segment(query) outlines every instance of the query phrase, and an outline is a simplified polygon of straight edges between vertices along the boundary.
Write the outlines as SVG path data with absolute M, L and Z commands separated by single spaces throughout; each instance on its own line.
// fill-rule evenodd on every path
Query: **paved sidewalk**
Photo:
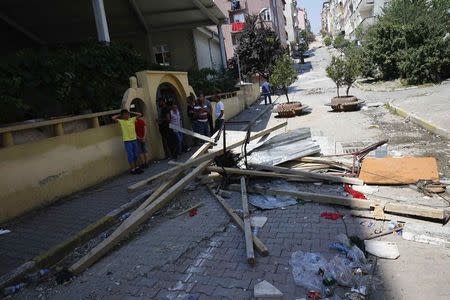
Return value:
M 95 222 L 110 212 L 143 192 L 139 191 L 132 193 L 127 192 L 126 187 L 140 179 L 146 178 L 167 168 L 167 162 L 153 164 L 143 175 L 133 176 L 126 174 L 117 177 L 65 198 L 51 205 L 25 215 L 6 224 L 2 224 L 1 228 L 11 230 L 11 233 L 0 235 L 0 276 L 8 272 L 66 240 L 90 224 Z
M 450 112 L 450 83 L 444 83 L 431 89 L 427 89 L 424 93 L 416 96 L 392 100 L 390 103 L 391 108 L 404 117 L 409 117 L 411 121 L 438 135 L 440 135 L 450 139 L 450 120 L 449 116 Z

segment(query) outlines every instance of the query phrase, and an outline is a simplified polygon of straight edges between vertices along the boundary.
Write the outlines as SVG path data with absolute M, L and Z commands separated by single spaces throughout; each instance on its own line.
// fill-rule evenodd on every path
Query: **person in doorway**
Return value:
M 205 103 L 208 109 L 208 123 L 210 131 L 210 135 L 213 130 L 214 127 L 212 115 L 212 108 L 211 101 L 208 100 L 210 99 L 205 98 Z M 202 94 L 204 98 L 204 96 L 202 93 L 201 96 Z
M 210 136 L 210 130 L 208 122 L 208 108 L 205 102 L 205 98 L 203 94 L 200 94 L 200 95 L 197 102 L 194 107 L 194 113 L 195 117 L 194 126 L 194 132 L 195 132 L 202 135 L 209 136 Z
M 112 116 L 112 118 L 114 121 L 119 123 L 122 132 L 122 136 L 124 143 L 130 168 L 130 173 L 134 175 L 144 173 L 138 166 L 138 152 L 139 154 L 136 132 L 135 126 L 136 118 L 141 116 L 141 114 L 136 112 L 130 112 L 126 109 L 122 109 L 120 114 Z M 131 115 L 135 115 L 132 118 Z
M 221 100 L 219 95 L 216 95 L 211 99 L 216 103 L 215 108 L 215 115 L 216 119 L 215 122 L 214 133 L 222 129 L 223 124 L 225 119 L 224 114 L 224 104 Z
M 177 146 L 176 137 L 174 131 L 169 127 L 171 119 L 170 114 L 170 107 L 163 99 L 160 103 L 160 116 L 158 121 L 159 125 L 159 128 L 163 141 L 165 141 L 167 146 L 166 153 L 170 154 L 173 159 L 178 159 L 177 150 Z
M 269 104 L 272 104 L 271 94 L 270 85 L 268 81 L 266 80 L 265 79 L 261 87 L 262 93 L 264 97 L 265 105 L 267 105 L 267 99 L 269 99 Z
M 181 117 L 180 112 L 177 105 L 172 103 L 172 107 L 170 113 L 170 124 L 180 127 L 182 127 Z M 177 140 L 177 153 L 178 155 L 182 154 L 183 148 L 183 133 L 178 131 L 174 130 Z
M 148 168 L 149 164 L 148 151 L 147 145 L 145 139 L 146 139 L 147 127 L 145 120 L 143 118 L 143 114 L 140 115 L 142 116 L 137 117 L 135 124 L 135 128 L 137 139 L 139 151 L 140 163 L 140 167 L 143 168 Z

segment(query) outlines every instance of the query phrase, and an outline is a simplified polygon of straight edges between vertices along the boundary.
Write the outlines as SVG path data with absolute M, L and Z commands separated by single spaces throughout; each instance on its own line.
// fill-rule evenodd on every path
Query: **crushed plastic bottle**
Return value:
M 395 220 L 391 220 L 389 221 L 387 226 L 389 230 L 392 230 L 396 228 L 397 226 L 398 228 L 398 222 Z
M 3 293 L 5 296 L 14 294 L 26 287 L 26 284 L 24 283 L 20 283 L 18 284 L 4 288 Z

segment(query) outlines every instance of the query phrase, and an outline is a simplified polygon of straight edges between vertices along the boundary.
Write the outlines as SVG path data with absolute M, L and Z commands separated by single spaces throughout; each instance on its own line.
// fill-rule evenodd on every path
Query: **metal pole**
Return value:
M 98 39 L 100 42 L 104 42 L 109 43 L 110 39 L 107 21 L 106 18 L 106 14 L 105 12 L 103 0 L 92 0 L 92 2 L 94 13 L 97 31 Z
M 240 65 L 239 55 L 237 54 L 236 53 L 237 61 L 238 70 L 239 78 L 239 84 L 243 83 L 242 82 L 241 70 Z

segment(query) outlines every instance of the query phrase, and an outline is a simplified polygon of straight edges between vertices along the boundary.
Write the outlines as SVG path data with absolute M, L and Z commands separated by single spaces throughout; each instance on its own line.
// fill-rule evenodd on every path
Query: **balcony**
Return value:
M 246 1 L 231 1 L 230 4 L 230 12 L 236 12 L 240 11 L 245 10 L 247 9 L 247 5 Z
M 245 22 L 233 22 L 235 23 L 231 23 L 232 32 L 240 32 L 244 29 L 245 25 Z
M 366 13 L 372 10 L 373 10 L 374 6 L 374 0 L 360 0 L 360 1 L 357 7 L 357 11 L 360 13 Z

